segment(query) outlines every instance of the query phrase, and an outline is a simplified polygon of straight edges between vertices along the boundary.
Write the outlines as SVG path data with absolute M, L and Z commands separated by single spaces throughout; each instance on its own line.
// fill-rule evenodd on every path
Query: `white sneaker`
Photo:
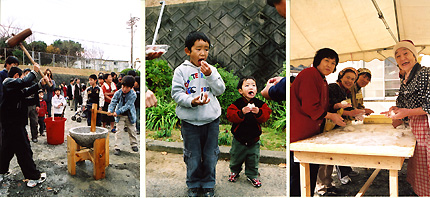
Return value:
M 346 176 L 345 176 L 342 178 L 340 180 L 343 185 L 348 184 L 351 180 L 351 179 L 348 175 Z
M 40 178 L 37 180 L 29 180 L 27 184 L 28 187 L 32 188 L 36 186 L 37 184 L 42 183 L 45 181 L 47 176 L 46 177 L 46 173 L 41 173 Z

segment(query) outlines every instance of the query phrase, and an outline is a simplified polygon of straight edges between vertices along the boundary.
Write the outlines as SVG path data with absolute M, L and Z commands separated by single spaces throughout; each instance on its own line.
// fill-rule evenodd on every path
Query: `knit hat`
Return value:
M 358 77 L 358 73 L 356 69 L 352 67 L 347 67 L 343 69 L 339 72 L 337 82 L 340 82 L 341 78 L 342 79 L 346 72 L 354 72 L 356 76 L 357 77 Z
M 369 69 L 365 68 L 359 68 L 358 71 L 358 76 L 362 74 L 367 74 L 365 73 L 369 74 L 369 75 L 371 79 L 371 71 Z
M 402 47 L 406 48 L 412 52 L 418 62 L 418 57 L 419 57 L 415 46 L 413 42 L 410 40 L 403 40 L 399 42 L 394 46 L 393 50 L 394 54 L 394 56 L 395 56 L 397 49 L 402 48 Z

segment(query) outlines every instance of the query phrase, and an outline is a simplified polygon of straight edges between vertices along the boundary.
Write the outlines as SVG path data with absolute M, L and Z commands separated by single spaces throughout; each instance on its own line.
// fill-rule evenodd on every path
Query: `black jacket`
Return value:
M 1 121 L 3 125 L 10 124 L 17 125 L 15 124 L 24 125 L 27 123 L 28 116 L 27 110 L 27 106 L 25 103 L 25 97 L 37 93 L 40 88 L 42 88 L 41 84 L 31 82 L 36 78 L 36 74 L 33 70 L 29 74 L 22 79 L 18 78 L 6 78 L 3 82 L 3 98 L 1 102 L 0 111 L 2 120 Z

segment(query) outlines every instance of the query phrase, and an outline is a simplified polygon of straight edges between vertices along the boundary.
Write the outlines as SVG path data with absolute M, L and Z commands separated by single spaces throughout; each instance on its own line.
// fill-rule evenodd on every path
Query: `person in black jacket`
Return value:
M 75 111 L 77 111 L 78 105 L 81 105 L 82 103 L 82 99 L 81 92 L 82 94 L 80 80 L 79 78 L 76 78 L 75 81 L 73 96 L 75 107 Z
M 25 178 L 29 180 L 27 184 L 28 187 L 33 187 L 46 180 L 46 173 L 41 173 L 37 169 L 32 157 L 33 153 L 31 149 L 30 144 L 25 127 L 27 120 L 27 107 L 23 104 L 26 96 L 36 93 L 41 89 L 44 84 L 49 81 L 49 78 L 45 76 L 39 83 L 35 84 L 32 82 L 36 77 L 36 73 L 40 68 L 36 63 L 34 66 L 34 71 L 31 71 L 28 75 L 21 79 L 22 70 L 17 67 L 12 67 L 3 83 L 3 91 L 4 93 L 0 108 L 1 120 L 3 128 L 3 139 L 2 152 L 0 162 L 0 175 L 3 177 L 8 171 L 11 159 L 16 155 L 18 163 L 22 171 Z
M 72 79 L 71 78 L 70 83 L 71 84 L 67 85 L 67 95 L 69 103 L 70 109 L 72 111 L 73 111 L 74 97 L 73 99 L 74 85 L 74 79 Z
M 28 112 L 27 114 L 30 121 L 31 138 L 34 143 L 38 142 L 37 137 L 38 139 L 38 129 L 37 131 L 38 123 L 38 115 L 37 108 L 40 107 L 38 94 L 34 93 L 36 94 L 32 94 L 25 98 L 25 103 L 28 108 Z M 24 69 L 24 76 L 25 76 L 32 71 L 28 68 Z

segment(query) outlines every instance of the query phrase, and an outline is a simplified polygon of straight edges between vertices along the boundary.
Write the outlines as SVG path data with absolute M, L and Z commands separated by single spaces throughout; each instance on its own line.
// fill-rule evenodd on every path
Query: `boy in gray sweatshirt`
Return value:
M 176 113 L 181 121 L 181 132 L 184 144 L 184 158 L 187 168 L 187 178 L 186 182 L 188 189 L 188 196 L 193 197 L 198 195 L 199 191 L 203 191 L 204 196 L 214 196 L 215 176 L 215 172 L 219 151 L 218 143 L 219 125 L 219 117 L 221 114 L 221 107 L 216 97 L 222 94 L 225 90 L 225 84 L 216 68 L 208 64 L 205 60 L 207 59 L 210 46 L 210 40 L 206 35 L 200 32 L 191 32 L 187 37 L 185 41 L 185 52 L 190 58 L 190 60 L 186 60 L 179 66 L 175 69 L 172 81 L 172 90 L 171 95 L 177 104 Z

